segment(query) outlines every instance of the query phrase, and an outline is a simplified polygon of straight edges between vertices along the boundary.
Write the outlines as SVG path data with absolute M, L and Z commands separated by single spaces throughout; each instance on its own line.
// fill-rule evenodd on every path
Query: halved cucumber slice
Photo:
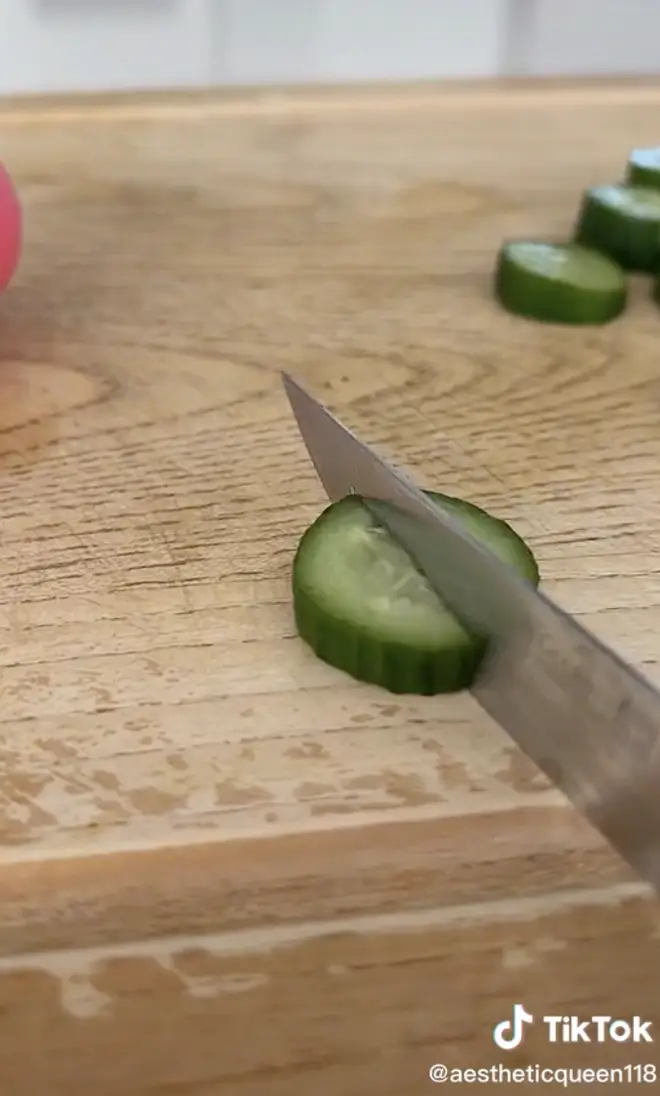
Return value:
M 626 178 L 627 185 L 660 190 L 660 147 L 634 149 L 629 156 Z
M 379 685 L 393 693 L 432 695 L 460 690 L 471 685 L 485 650 L 485 642 L 472 636 L 446 608 L 405 551 L 373 517 L 357 496 L 353 495 L 327 507 L 303 535 L 293 563 L 292 582 L 294 614 L 299 634 L 322 660 L 364 682 Z M 456 518 L 474 536 L 536 586 L 539 581 L 538 568 L 531 550 L 509 525 L 469 503 L 434 492 L 427 492 L 429 498 Z
M 585 192 L 578 218 L 574 237 L 577 242 L 600 251 L 609 256 L 627 270 L 643 272 L 653 272 L 657 269 L 660 256 L 660 191 L 647 187 L 620 185 L 597 186 Z
M 548 242 L 519 240 L 505 242 L 499 252 L 495 276 L 495 294 L 502 305 L 509 311 L 518 315 L 546 322 L 572 324 L 604 324 L 619 315 L 625 306 L 627 298 L 627 284 L 622 269 L 604 255 L 574 243 L 565 244 Z

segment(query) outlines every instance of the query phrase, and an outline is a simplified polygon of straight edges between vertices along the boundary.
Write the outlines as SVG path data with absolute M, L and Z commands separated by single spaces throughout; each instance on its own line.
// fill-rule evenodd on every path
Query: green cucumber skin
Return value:
M 654 273 L 658 268 L 660 256 L 660 226 L 638 218 L 623 215 L 620 210 L 613 209 L 595 200 L 591 190 L 584 194 L 575 227 L 574 238 L 575 242 L 591 248 L 609 256 L 625 270 L 638 273 Z
M 625 309 L 628 298 L 628 287 L 624 280 L 619 289 L 609 294 L 593 293 L 584 288 L 577 291 L 573 286 L 555 282 L 550 289 L 545 278 L 520 266 L 508 257 L 506 242 L 500 250 L 495 271 L 494 290 L 496 299 L 505 310 L 521 317 L 545 323 L 564 325 L 602 326 L 616 319 Z
M 625 179 L 626 185 L 651 189 L 660 190 L 660 154 L 657 159 L 652 165 L 642 162 L 636 157 L 648 150 L 635 150 L 630 155 Z M 652 151 L 658 153 L 658 149 Z
M 635 164 L 629 164 L 625 179 L 626 185 L 656 190 L 660 190 L 660 171 L 656 169 L 651 169 Z
M 312 599 L 304 590 L 298 590 L 294 599 L 294 617 L 299 636 L 311 647 L 317 657 L 334 668 L 346 672 L 357 681 L 381 687 L 394 694 L 409 694 L 429 696 L 466 689 L 472 683 L 485 652 L 485 643 L 476 640 L 462 648 L 455 648 L 439 657 L 437 652 L 416 652 L 412 658 L 407 647 L 390 642 L 381 644 L 379 658 L 375 660 L 373 649 L 364 646 L 355 627 L 333 617 L 320 621 Z M 453 684 L 446 686 L 450 675 Z
M 367 634 L 362 636 L 355 624 L 327 614 L 320 614 L 316 605 L 313 588 L 308 590 L 301 561 L 311 540 L 322 534 L 324 525 L 333 520 L 337 507 L 358 504 L 360 500 L 353 496 L 328 506 L 305 532 L 298 546 L 293 562 L 292 581 L 294 620 L 299 635 L 322 661 L 364 683 L 379 686 L 394 694 L 437 695 L 464 690 L 472 684 L 486 651 L 486 641 L 466 633 L 464 641 L 447 649 L 422 650 L 389 640 L 378 640 L 378 644 Z M 435 492 L 425 491 L 432 500 L 478 514 L 489 521 L 491 529 L 498 525 L 518 549 L 518 571 L 537 587 L 540 580 L 538 565 L 528 546 L 509 524 L 488 514 L 468 502 Z

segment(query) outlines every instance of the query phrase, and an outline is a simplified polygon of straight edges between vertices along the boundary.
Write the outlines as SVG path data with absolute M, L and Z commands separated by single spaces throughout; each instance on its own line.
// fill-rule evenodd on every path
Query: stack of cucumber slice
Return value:
M 660 304 L 660 148 L 636 149 L 629 156 L 624 183 L 595 186 L 584 192 L 572 240 L 565 242 L 523 240 L 506 241 L 499 250 L 494 283 L 495 295 L 504 308 L 515 314 L 540 321 L 569 324 L 606 324 L 621 314 L 628 300 L 627 272 L 649 274 L 654 277 L 653 298 Z

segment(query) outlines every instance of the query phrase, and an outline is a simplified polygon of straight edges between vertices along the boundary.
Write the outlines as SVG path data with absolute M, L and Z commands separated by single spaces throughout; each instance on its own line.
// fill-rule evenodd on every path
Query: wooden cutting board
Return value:
M 277 371 L 292 371 L 371 443 L 407 466 L 422 484 L 469 498 L 512 522 L 536 550 L 547 591 L 657 681 L 660 626 L 660 314 L 640 279 L 625 317 L 603 330 L 549 329 L 503 315 L 488 296 L 495 251 L 505 235 L 560 236 L 569 233 L 583 187 L 620 178 L 630 147 L 658 142 L 659 85 L 528 86 L 142 98 L 5 105 L 0 114 L 1 155 L 17 183 L 26 208 L 26 251 L 18 278 L 0 303 L 0 652 L 2 688 L 0 766 L 0 1073 L 11 1096 L 202 1096 L 413 1095 L 429 1091 L 428 1066 L 441 1058 L 458 1069 L 513 1061 L 492 1047 L 491 1028 L 518 1000 L 534 1011 L 658 1018 L 659 924 L 656 902 L 468 698 L 404 699 L 358 684 L 318 662 L 295 636 L 288 590 L 297 539 L 325 502 L 284 397 Z M 537 1023 L 515 1063 L 607 1065 L 656 1061 L 654 1046 L 549 1047 Z

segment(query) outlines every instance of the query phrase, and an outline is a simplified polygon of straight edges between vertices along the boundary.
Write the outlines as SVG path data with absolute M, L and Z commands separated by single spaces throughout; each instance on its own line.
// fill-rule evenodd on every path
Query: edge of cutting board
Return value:
M 488 105 L 500 109 L 508 102 L 518 110 L 522 105 L 545 102 L 551 97 L 562 103 L 572 102 L 583 105 L 610 100 L 620 103 L 645 104 L 660 101 L 660 76 L 647 75 L 612 79 L 603 77 L 567 78 L 511 78 L 356 84 L 301 84 L 270 87 L 248 85 L 236 88 L 162 90 L 137 92 L 67 93 L 52 95 L 0 96 L 0 124 L 73 120 L 93 116 L 95 122 L 105 119 L 176 117 L 216 117 L 246 114 L 265 115 L 284 113 L 354 110 L 401 111 L 422 109 L 440 104 L 446 109 L 453 101 L 462 109 L 471 104 L 480 108 Z
M 31 858 L 24 848 L 19 861 L 3 863 L 0 905 L 0 957 L 32 951 L 111 944 L 166 935 L 232 931 L 270 925 L 486 903 L 503 898 L 532 896 L 569 889 L 603 888 L 632 880 L 631 874 L 586 822 L 567 806 L 514 809 L 470 815 L 343 826 L 302 832 L 104 851 Z

